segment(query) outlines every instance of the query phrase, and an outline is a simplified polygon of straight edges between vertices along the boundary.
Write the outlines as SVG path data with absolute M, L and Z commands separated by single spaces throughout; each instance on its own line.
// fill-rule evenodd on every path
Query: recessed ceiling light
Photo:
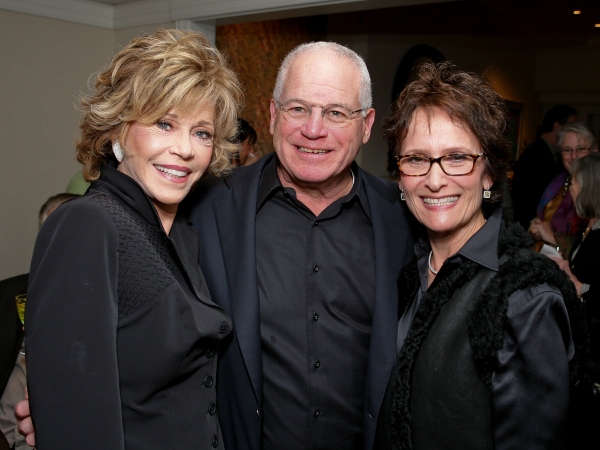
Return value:
M 574 13 L 573 14 L 577 15 L 581 14 L 581 11 L 580 10 L 576 10 L 572 12 Z
M 600 28 L 600 23 L 598 23 L 596 24 L 595 25 L 596 28 Z

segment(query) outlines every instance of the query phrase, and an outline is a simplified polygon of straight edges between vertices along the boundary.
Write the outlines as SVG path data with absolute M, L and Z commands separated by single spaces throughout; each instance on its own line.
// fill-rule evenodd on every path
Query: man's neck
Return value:
M 279 165 L 277 170 L 280 181 L 283 186 L 293 188 L 296 192 L 296 198 L 310 210 L 315 216 L 319 216 L 325 209 L 339 199 L 351 192 L 354 182 L 354 176 L 350 168 L 343 173 L 322 183 L 315 184 L 298 182 L 281 169 Z

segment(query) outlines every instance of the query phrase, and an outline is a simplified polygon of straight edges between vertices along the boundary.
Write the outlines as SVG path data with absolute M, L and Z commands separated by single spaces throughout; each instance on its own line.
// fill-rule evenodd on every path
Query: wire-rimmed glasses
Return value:
M 305 123 L 311 115 L 314 108 L 321 108 L 321 115 L 328 127 L 344 127 L 349 125 L 351 121 L 355 118 L 357 113 L 363 111 L 363 109 L 352 110 L 344 106 L 337 104 L 323 105 L 311 105 L 304 101 L 292 99 L 282 103 L 277 103 L 285 118 L 291 122 L 301 124 Z

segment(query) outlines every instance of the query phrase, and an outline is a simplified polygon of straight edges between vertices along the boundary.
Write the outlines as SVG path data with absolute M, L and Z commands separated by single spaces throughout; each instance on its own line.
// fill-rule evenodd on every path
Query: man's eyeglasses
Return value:
M 485 155 L 483 153 L 477 154 L 471 154 L 453 153 L 436 158 L 432 158 L 422 155 L 409 155 L 403 156 L 397 155 L 395 158 L 401 174 L 405 176 L 422 176 L 427 175 L 430 170 L 433 163 L 438 163 L 445 174 L 452 176 L 460 176 L 467 175 L 473 172 L 477 159 Z
M 561 150 L 562 154 L 567 155 L 572 155 L 574 151 L 575 152 L 577 156 L 584 156 L 588 154 L 590 150 L 590 148 L 580 147 L 575 148 L 575 149 L 568 147 L 563 147 Z
M 312 105 L 300 100 L 290 100 L 283 103 L 278 103 L 278 106 L 287 120 L 294 123 L 302 124 L 306 122 L 311 115 L 314 108 L 321 108 L 321 115 L 328 127 L 344 127 L 350 124 L 350 121 L 356 117 L 355 115 L 364 110 L 360 109 L 353 111 L 341 105 L 328 105 L 322 106 L 316 105 Z

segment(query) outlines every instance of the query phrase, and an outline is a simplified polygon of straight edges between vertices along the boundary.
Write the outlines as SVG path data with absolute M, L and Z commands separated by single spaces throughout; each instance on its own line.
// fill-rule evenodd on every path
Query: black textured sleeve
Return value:
M 118 234 L 107 211 L 87 196 L 61 206 L 48 219 L 37 239 L 32 262 L 26 312 L 26 353 L 31 412 L 36 432 L 37 449 L 43 450 L 84 448 L 91 450 L 124 449 L 116 349 L 117 322 Z

